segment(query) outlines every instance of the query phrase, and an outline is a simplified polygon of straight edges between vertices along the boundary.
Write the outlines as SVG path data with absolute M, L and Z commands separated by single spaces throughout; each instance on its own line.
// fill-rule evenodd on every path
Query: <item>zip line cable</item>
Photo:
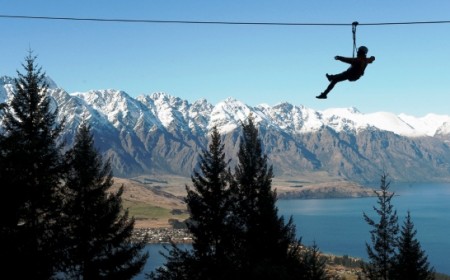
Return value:
M 62 17 L 38 16 L 12 15 L 0 15 L 0 18 L 19 19 L 44 20 L 54 20 L 77 21 L 104 22 L 131 23 L 145 23 L 168 24 L 204 24 L 227 25 L 261 25 L 284 26 L 353 26 L 354 23 L 310 23 L 288 22 L 251 22 L 229 21 L 202 21 L 180 20 L 163 20 L 141 19 L 131 19 L 97 18 Z M 394 25 L 406 25 L 429 24 L 450 24 L 450 20 L 444 20 L 442 21 L 421 21 L 399 22 L 390 22 L 368 23 L 357 23 L 361 26 L 371 26 Z

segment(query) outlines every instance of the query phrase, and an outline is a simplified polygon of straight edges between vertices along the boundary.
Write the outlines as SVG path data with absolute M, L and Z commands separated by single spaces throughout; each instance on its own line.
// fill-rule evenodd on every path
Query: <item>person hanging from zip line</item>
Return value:
M 367 58 L 368 48 L 364 46 L 360 46 L 358 49 L 356 58 L 352 58 L 339 56 L 335 56 L 335 60 L 338 60 L 347 63 L 351 65 L 347 70 L 339 74 L 333 75 L 326 74 L 327 79 L 330 83 L 326 90 L 315 98 L 322 99 L 326 99 L 328 94 L 334 87 L 338 83 L 347 80 L 352 82 L 357 80 L 363 75 L 367 65 L 376 60 L 374 56 Z

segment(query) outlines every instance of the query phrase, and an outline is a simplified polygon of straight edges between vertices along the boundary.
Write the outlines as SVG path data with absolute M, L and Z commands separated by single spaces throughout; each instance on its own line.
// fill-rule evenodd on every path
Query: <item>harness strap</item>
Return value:
M 353 57 L 355 57 L 356 49 L 357 48 L 356 45 L 356 30 L 358 24 L 360 24 L 356 21 L 352 23 L 352 27 L 353 41 Z

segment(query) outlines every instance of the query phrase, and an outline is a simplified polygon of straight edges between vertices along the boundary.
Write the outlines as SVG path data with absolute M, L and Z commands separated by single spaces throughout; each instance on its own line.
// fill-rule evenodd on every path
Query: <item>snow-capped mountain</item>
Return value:
M 125 92 L 116 90 L 94 90 L 87 92 L 67 93 L 48 78 L 49 92 L 59 109 L 60 118 L 66 117 L 65 137 L 68 145 L 72 144 L 74 134 L 81 121 L 88 120 L 93 130 L 95 142 L 101 152 L 110 159 L 115 176 L 131 177 L 143 174 L 156 174 L 163 173 L 190 176 L 197 163 L 199 153 L 207 147 L 209 132 L 215 125 L 222 135 L 227 155 L 234 165 L 239 144 L 241 125 L 251 114 L 259 128 L 265 151 L 273 165 L 276 176 L 297 176 L 316 174 L 330 178 L 338 177 L 358 181 L 378 181 L 382 171 L 386 171 L 395 179 L 401 181 L 439 181 L 450 180 L 450 116 L 431 114 L 419 117 L 381 112 L 366 114 L 360 112 L 355 108 L 337 108 L 320 111 L 287 103 L 281 103 L 274 106 L 263 104 L 253 107 L 233 98 L 227 98 L 215 105 L 209 104 L 204 98 L 193 103 L 164 93 L 156 93 L 133 98 Z M 0 76 L 0 102 L 7 102 L 14 90 L 13 79 Z

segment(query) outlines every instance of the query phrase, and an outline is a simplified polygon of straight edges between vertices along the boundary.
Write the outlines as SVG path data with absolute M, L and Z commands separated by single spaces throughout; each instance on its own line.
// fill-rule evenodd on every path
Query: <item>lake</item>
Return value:
M 377 205 L 377 197 L 372 198 L 336 199 L 318 199 L 302 200 L 298 199 L 278 201 L 279 214 L 284 216 L 286 220 L 292 215 L 297 231 L 297 237 L 301 237 L 304 244 L 310 245 L 315 241 L 322 252 L 366 258 L 365 242 L 370 242 L 369 226 L 365 222 L 363 218 L 363 211 L 375 220 L 379 220 L 372 207 Z M 411 217 L 417 232 L 416 238 L 420 241 L 422 249 L 426 251 L 430 263 L 439 272 L 450 274 L 450 184 L 399 184 L 391 183 L 390 190 L 395 192 L 396 196 L 392 199 L 392 203 L 397 211 L 399 222 L 401 226 L 408 210 L 411 212 Z M 165 260 L 157 253 L 163 249 L 162 245 L 157 244 L 146 246 L 150 253 L 150 258 L 143 272 L 134 279 L 145 279 L 144 274 L 163 264 Z

